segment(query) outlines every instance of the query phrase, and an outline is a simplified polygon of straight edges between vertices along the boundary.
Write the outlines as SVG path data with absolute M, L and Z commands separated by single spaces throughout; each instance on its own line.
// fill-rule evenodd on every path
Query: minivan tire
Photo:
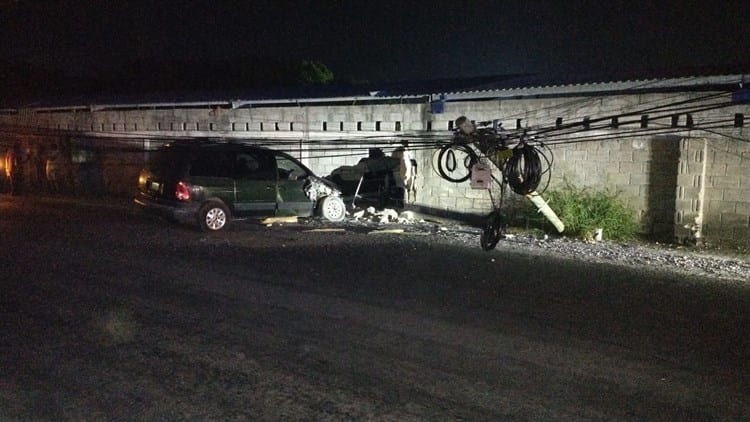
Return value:
M 346 215 L 346 206 L 343 200 L 338 196 L 326 196 L 321 202 L 319 206 L 320 214 L 326 219 L 333 222 L 340 222 L 344 220 Z
M 198 215 L 198 221 L 200 229 L 205 232 L 222 230 L 230 223 L 231 219 L 230 213 L 227 207 L 223 203 L 212 201 L 203 205 L 200 209 Z

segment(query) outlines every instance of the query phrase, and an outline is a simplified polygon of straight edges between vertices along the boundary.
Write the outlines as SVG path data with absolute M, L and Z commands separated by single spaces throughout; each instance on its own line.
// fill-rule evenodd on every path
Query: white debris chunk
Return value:
M 353 218 L 358 220 L 359 219 L 363 218 L 365 214 L 365 210 L 359 210 L 361 211 L 354 212 L 352 215 Z
M 397 212 L 395 210 L 391 209 L 384 209 L 379 213 L 381 218 L 380 220 L 382 224 L 383 223 L 394 222 L 398 220 L 399 216 Z
M 413 212 L 411 211 L 404 211 L 399 214 L 398 218 L 398 222 L 401 223 L 409 223 L 415 220 L 415 216 Z

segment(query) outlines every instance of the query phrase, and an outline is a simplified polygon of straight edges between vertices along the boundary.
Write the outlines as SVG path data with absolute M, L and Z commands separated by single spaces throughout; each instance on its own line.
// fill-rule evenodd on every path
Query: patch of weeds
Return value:
M 577 188 L 567 184 L 563 189 L 549 190 L 543 194 L 545 200 L 565 224 L 565 234 L 590 240 L 595 236 L 596 229 L 600 228 L 603 232 L 603 238 L 613 240 L 627 240 L 632 239 L 637 235 L 638 226 L 633 212 L 618 198 L 618 194 L 607 191 L 600 191 L 596 192 Z M 528 221 L 539 221 L 540 214 L 535 206 L 529 203 L 525 213 Z M 542 224 L 542 229 L 555 231 L 549 224 Z

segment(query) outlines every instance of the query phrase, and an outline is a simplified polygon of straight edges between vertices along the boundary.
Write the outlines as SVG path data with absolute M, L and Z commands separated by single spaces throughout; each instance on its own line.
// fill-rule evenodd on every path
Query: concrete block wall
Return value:
M 690 99 L 702 94 L 672 93 L 589 98 L 529 99 L 471 102 L 447 104 L 445 114 L 433 117 L 432 127 L 452 127 L 452 120 L 463 114 L 476 121 L 499 119 L 507 129 L 531 126 L 550 126 L 561 120 L 562 124 L 581 121 L 587 117 L 593 119 L 631 112 L 632 116 L 618 119 L 619 128 L 592 128 L 586 135 L 610 138 L 605 141 L 575 143 L 551 146 L 555 157 L 551 188 L 563 187 L 567 182 L 578 187 L 617 192 L 639 219 L 643 232 L 665 240 L 684 240 L 699 235 L 713 243 L 722 243 L 750 247 L 750 191 L 747 184 L 750 177 L 750 146 L 745 128 L 722 129 L 712 132 L 686 129 L 686 115 L 678 115 L 676 123 L 684 128 L 662 136 L 617 136 L 640 126 L 642 116 L 637 110 L 658 107 Z M 424 205 L 447 211 L 466 211 L 482 215 L 490 210 L 489 200 L 469 200 L 476 196 L 466 184 L 455 185 L 443 180 L 434 172 L 423 172 L 420 186 L 424 194 L 421 201 Z M 690 115 L 696 124 L 731 120 L 736 112 L 747 115 L 750 106 L 740 105 Z M 652 127 L 669 127 L 672 123 L 670 115 L 653 122 L 653 113 L 647 122 Z M 612 121 L 605 119 L 593 125 L 608 125 Z M 423 166 L 432 164 L 427 157 L 422 157 Z M 456 201 L 444 199 L 456 195 Z
M 642 115 L 639 111 L 697 98 L 705 93 L 666 93 L 657 94 L 505 99 L 447 102 L 443 114 L 430 114 L 429 104 L 381 104 L 262 106 L 234 109 L 226 105 L 197 108 L 106 110 L 86 109 L 40 113 L 29 110 L 0 114 L 0 124 L 48 129 L 61 139 L 78 136 L 108 139 L 114 138 L 153 139 L 152 147 L 170 137 L 193 136 L 259 140 L 287 151 L 300 158 L 318 174 L 326 175 L 339 166 L 355 164 L 367 155 L 366 147 L 349 153 L 320 151 L 314 141 L 326 140 L 332 142 L 371 137 L 392 142 L 384 151 L 388 155 L 407 136 L 423 137 L 429 127 L 431 134 L 450 139 L 454 120 L 463 114 L 476 121 L 500 120 L 506 129 L 571 124 L 592 118 L 592 125 L 586 136 L 607 137 L 605 141 L 550 144 L 554 157 L 552 190 L 568 183 L 579 187 L 617 192 L 639 218 L 644 232 L 667 238 L 685 238 L 695 234 L 697 225 L 704 238 L 742 243 L 750 240 L 750 145 L 746 128 L 722 129 L 716 133 L 685 129 L 665 136 L 632 136 L 632 130 L 640 127 Z M 439 211 L 484 215 L 492 209 L 489 193 L 470 189 L 469 183 L 454 184 L 440 178 L 435 169 L 435 150 L 420 150 L 413 153 L 418 165 L 416 205 Z M 132 179 L 141 164 L 137 155 L 125 158 L 108 153 L 102 155 L 105 165 L 122 170 L 103 171 L 107 190 L 123 184 L 116 182 L 117 177 Z M 691 116 L 697 125 L 718 121 L 731 121 L 735 113 L 750 114 L 747 104 L 697 113 Z M 652 128 L 670 127 L 669 115 L 660 120 L 647 122 Z M 633 113 L 619 119 L 617 128 L 610 128 L 610 117 Z M 677 115 L 677 124 L 684 126 L 687 116 Z M 550 142 L 572 140 L 559 135 Z
M 728 244 L 747 242 L 750 236 L 750 143 L 743 143 L 727 139 L 711 139 L 706 141 L 705 155 L 706 169 L 703 179 L 706 194 L 701 205 L 704 217 L 703 228 L 705 237 L 715 242 L 724 241 Z

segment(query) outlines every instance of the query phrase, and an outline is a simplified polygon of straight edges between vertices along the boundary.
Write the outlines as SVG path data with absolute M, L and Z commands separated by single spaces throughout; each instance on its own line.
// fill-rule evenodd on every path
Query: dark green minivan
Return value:
M 201 229 L 207 231 L 221 230 L 234 218 L 281 216 L 311 216 L 316 213 L 331 221 L 343 221 L 347 212 L 338 188 L 330 181 L 320 178 L 296 159 L 285 153 L 261 147 L 238 143 L 207 141 L 189 141 L 185 140 L 168 144 L 158 150 L 140 174 L 135 202 L 147 209 L 157 211 L 181 222 L 198 224 Z

